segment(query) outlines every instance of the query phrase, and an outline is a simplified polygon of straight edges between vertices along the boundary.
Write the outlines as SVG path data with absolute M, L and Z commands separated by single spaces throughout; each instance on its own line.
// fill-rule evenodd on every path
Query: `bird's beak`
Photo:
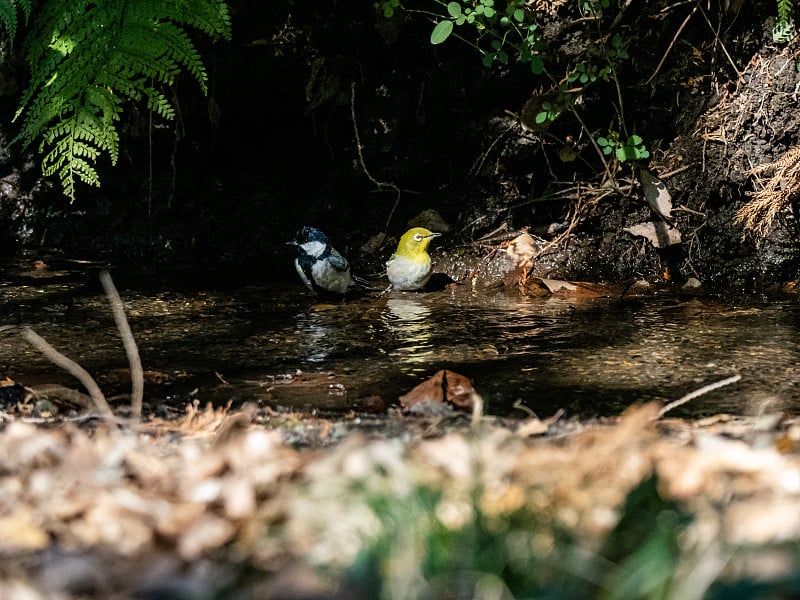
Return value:
M 287 244 L 285 245 L 296 246 L 299 244 L 296 241 L 292 240 L 285 243 Z
M 429 238 L 431 238 L 438 237 L 442 235 L 441 233 L 433 232 L 424 237 Z

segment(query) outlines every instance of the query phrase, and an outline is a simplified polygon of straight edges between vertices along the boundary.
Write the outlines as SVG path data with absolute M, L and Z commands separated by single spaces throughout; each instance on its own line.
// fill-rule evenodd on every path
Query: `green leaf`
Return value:
M 514 11 L 513 15 L 514 19 L 520 23 L 523 23 L 525 19 L 525 12 L 523 9 L 519 8 Z
M 496 11 L 495 9 L 488 6 L 484 8 L 484 14 L 487 18 L 491 18 L 495 16 L 496 15 Z
M 617 148 L 615 155 L 617 159 L 622 163 L 623 163 L 632 158 L 634 158 L 634 153 L 632 148 L 626 146 Z
M 36 25 L 29 34 L 26 46 L 26 57 L 31 73 L 29 86 L 23 94 L 15 119 L 22 116 L 22 123 L 16 139 L 26 146 L 39 139 L 42 173 L 59 175 L 64 193 L 74 199 L 76 179 L 91 185 L 100 185 L 94 163 L 104 153 L 115 163 L 119 154 L 119 138 L 116 125 L 124 104 L 146 99 L 148 107 L 163 118 L 173 118 L 176 110 L 159 89 L 171 84 L 181 71 L 188 71 L 205 93 L 207 76 L 201 57 L 187 31 L 191 27 L 214 38 L 230 38 L 230 18 L 225 0 L 182 0 L 176 3 L 157 0 L 138 0 L 134 2 L 98 2 L 94 0 L 42 0 L 37 6 Z M 17 0 L 26 16 L 31 0 Z
M 535 117 L 535 121 L 537 124 L 541 124 L 548 119 L 548 113 L 546 112 L 538 112 Z
M 638 146 L 642 144 L 643 140 L 639 135 L 633 134 L 628 138 L 627 143 L 628 146 Z
M 536 55 L 531 57 L 530 62 L 531 71 L 538 76 L 544 72 L 544 62 L 540 56 Z
M 452 34 L 454 23 L 450 20 L 444 20 L 437 24 L 431 34 L 430 39 L 431 44 L 437 45 L 442 43 Z
M 461 5 L 457 2 L 450 2 L 447 6 L 447 10 L 451 17 L 458 19 L 462 14 L 462 10 Z

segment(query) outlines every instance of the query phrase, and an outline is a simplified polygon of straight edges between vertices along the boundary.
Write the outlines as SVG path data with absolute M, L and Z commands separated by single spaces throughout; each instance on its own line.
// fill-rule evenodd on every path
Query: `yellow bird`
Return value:
M 430 279 L 432 270 L 431 259 L 427 251 L 430 241 L 441 234 L 432 232 L 425 228 L 416 227 L 409 230 L 401 237 L 396 251 L 386 263 L 387 275 L 393 290 L 404 291 L 418 290 L 426 285 Z

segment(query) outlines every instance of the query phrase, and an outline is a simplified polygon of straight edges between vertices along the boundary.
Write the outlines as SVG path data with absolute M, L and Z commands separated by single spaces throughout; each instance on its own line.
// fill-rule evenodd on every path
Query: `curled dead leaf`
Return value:
M 440 370 L 427 380 L 423 382 L 404 395 L 400 397 L 400 405 L 406 409 L 420 402 L 445 402 L 451 404 L 457 409 L 467 412 L 471 412 L 477 395 L 475 391 L 471 380 L 465 376 L 449 370 Z

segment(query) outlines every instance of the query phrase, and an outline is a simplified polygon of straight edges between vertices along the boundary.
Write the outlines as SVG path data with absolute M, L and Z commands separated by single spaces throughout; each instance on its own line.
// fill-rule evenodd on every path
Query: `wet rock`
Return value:
M 446 233 L 450 231 L 450 225 L 446 222 L 438 211 L 434 209 L 428 209 L 421 212 L 411 219 L 409 220 L 407 224 L 409 228 L 418 227 L 423 227 L 435 232 L 442 233 Z

